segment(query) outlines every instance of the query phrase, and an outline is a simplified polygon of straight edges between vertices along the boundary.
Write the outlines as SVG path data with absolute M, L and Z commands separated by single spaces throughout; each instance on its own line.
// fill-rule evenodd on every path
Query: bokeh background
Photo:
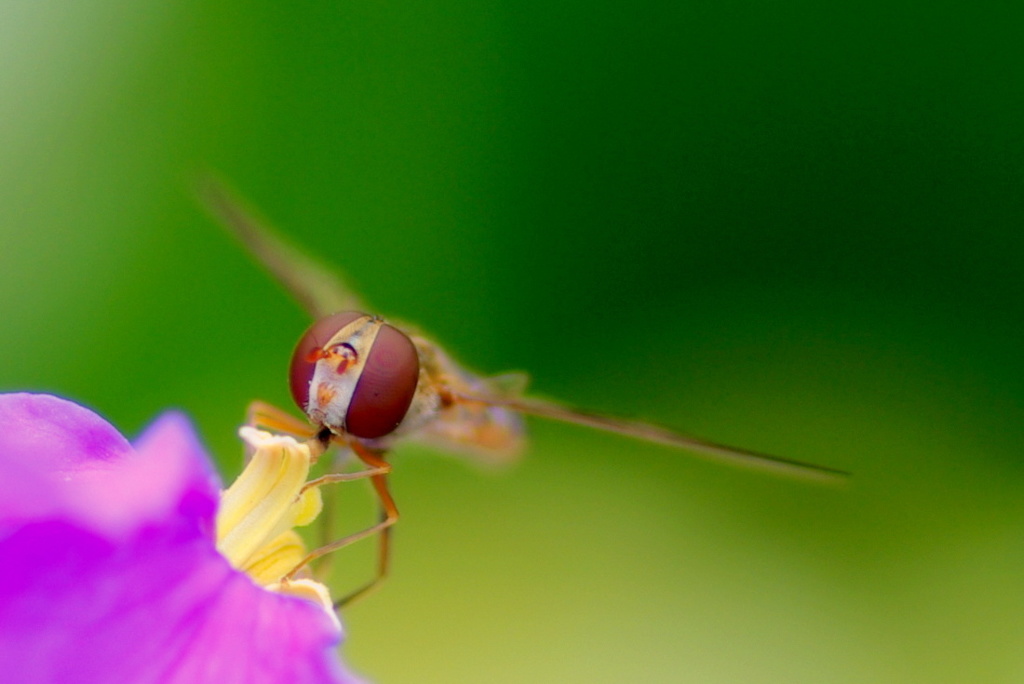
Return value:
M 235 429 L 253 397 L 288 405 L 284 366 L 307 318 L 201 211 L 190 190 L 197 173 L 211 167 L 226 175 L 286 233 L 346 270 L 380 312 L 420 323 L 475 369 L 531 371 L 536 391 L 591 408 L 652 419 L 719 440 L 848 469 L 856 474 L 847 488 L 819 487 L 711 464 L 668 450 L 565 426 L 531 423 L 532 447 L 520 466 L 496 475 L 415 447 L 398 450 L 392 486 L 401 508 L 393 578 L 379 593 L 346 611 L 346 660 L 377 682 L 1016 682 L 1024 680 L 1024 78 L 1020 48 L 1021 9 L 1010 3 L 529 2 L 29 2 L 2 0 L 0 21 L 0 388 L 53 391 L 94 407 L 131 435 L 168 406 L 187 410 L 229 477 L 240 465 Z M 372 547 L 346 549 L 339 583 L 354 587 L 370 573 Z M 370 495 L 354 485 L 345 490 L 347 523 L 358 527 L 373 516 Z

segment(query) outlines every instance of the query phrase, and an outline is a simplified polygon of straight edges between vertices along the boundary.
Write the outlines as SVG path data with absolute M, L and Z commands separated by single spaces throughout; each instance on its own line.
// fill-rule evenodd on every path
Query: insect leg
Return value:
M 306 421 L 297 418 L 282 409 L 263 401 L 257 400 L 250 403 L 246 412 L 246 424 L 258 428 L 264 428 L 292 435 L 296 437 L 307 439 L 316 436 L 316 429 Z
M 373 589 L 387 576 L 390 566 L 390 555 L 391 527 L 399 518 L 397 507 L 389 491 L 386 477 L 391 467 L 379 453 L 373 451 L 358 443 L 353 443 L 352 448 L 356 454 L 370 469 L 364 472 L 371 473 L 376 470 L 378 474 L 370 474 L 371 481 L 378 495 L 380 504 L 380 521 L 370 529 L 379 531 L 378 562 L 376 575 L 368 582 L 335 602 L 336 609 L 345 606 L 366 595 Z
M 327 576 L 329 569 L 330 552 L 372 533 L 365 531 L 328 543 L 322 541 L 331 538 L 331 529 L 330 520 L 332 516 L 331 505 L 334 497 L 324 497 L 323 502 L 323 507 L 318 517 L 320 521 L 320 537 L 323 544 L 305 556 L 300 563 L 290 570 L 285 579 L 294 579 L 299 571 L 318 558 L 325 557 L 316 570 L 316 574 L 320 577 Z M 386 474 L 390 468 L 372 467 L 361 471 L 341 473 L 328 473 L 307 482 L 300 490 L 300 495 L 308 490 L 336 483 L 349 482 Z
M 294 579 L 300 570 L 315 560 L 358 541 L 379 533 L 381 533 L 377 574 L 370 582 L 335 602 L 335 607 L 341 607 L 364 595 L 387 575 L 390 558 L 390 528 L 398 519 L 397 508 L 388 490 L 386 477 L 392 468 L 382 457 L 358 443 L 349 444 L 359 458 L 370 467 L 365 470 L 352 473 L 328 473 L 307 483 L 304 489 L 330 483 L 356 480 L 369 477 L 380 499 L 382 510 L 381 518 L 379 522 L 365 529 L 341 538 L 315 549 L 305 556 L 283 579 Z

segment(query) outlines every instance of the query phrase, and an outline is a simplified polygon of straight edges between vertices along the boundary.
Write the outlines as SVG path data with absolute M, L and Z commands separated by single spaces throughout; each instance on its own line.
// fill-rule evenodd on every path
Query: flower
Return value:
M 0 671 L 5 682 L 353 682 L 336 653 L 342 633 L 325 590 L 309 580 L 286 581 L 276 592 L 238 567 L 217 549 L 219 526 L 221 546 L 232 530 L 217 513 L 220 483 L 186 417 L 174 412 L 159 417 L 133 445 L 98 415 L 69 401 L 48 395 L 0 394 Z M 283 518 L 264 531 L 255 551 L 274 559 L 267 546 L 316 513 L 316 497 L 302 495 L 303 503 L 284 507 Z M 249 436 L 257 451 L 250 463 L 259 463 L 262 436 Z M 253 523 L 255 514 L 236 503 L 245 525 Z M 301 545 L 276 558 L 282 562 L 302 552 Z

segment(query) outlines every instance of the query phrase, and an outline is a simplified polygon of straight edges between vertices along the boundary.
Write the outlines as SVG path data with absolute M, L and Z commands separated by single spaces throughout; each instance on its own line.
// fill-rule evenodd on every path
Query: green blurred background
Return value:
M 533 446 L 521 465 L 497 476 L 411 447 L 397 452 L 392 486 L 401 508 L 393 578 L 382 591 L 346 612 L 346 660 L 377 682 L 1015 682 L 1024 680 L 1024 194 L 1024 72 L 1019 38 L 1024 12 L 1013 4 L 670 2 L 640 4 L 552 2 L 28 2 L 0 1 L 0 388 L 53 391 L 95 407 L 131 435 L 168 406 L 186 410 L 230 477 L 241 461 L 234 433 L 249 399 L 288 404 L 284 367 L 306 317 L 197 207 L 189 187 L 199 169 L 217 168 L 290 235 L 345 269 L 381 312 L 420 323 L 475 369 L 531 371 L 537 391 L 588 407 L 661 421 L 717 440 L 850 469 L 856 476 L 847 488 L 819 487 L 710 464 L 671 451 L 564 426 L 531 423 Z M 372 547 L 347 549 L 341 584 L 353 587 L 370 573 Z M 355 527 L 372 517 L 370 496 L 356 485 L 346 490 Z

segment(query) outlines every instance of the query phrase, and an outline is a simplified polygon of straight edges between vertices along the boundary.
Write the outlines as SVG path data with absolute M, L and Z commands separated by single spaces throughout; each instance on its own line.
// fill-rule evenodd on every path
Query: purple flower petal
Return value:
M 146 682 L 322 682 L 356 681 L 344 672 L 335 649 L 341 637 L 330 615 L 314 603 L 264 590 L 230 566 L 214 547 L 211 532 L 217 497 L 217 479 L 186 419 L 173 413 L 158 420 L 132 448 L 112 427 L 84 408 L 50 396 L 0 395 L 0 668 L 3 681 Z
M 51 396 L 23 394 L 0 395 L 0 456 L 5 477 L 0 478 L 0 525 L 9 525 L 20 521 L 64 513 L 90 518 L 89 507 L 82 502 L 84 488 L 76 486 L 79 478 L 102 479 L 113 467 L 131 454 L 131 446 L 114 428 L 87 409 Z

